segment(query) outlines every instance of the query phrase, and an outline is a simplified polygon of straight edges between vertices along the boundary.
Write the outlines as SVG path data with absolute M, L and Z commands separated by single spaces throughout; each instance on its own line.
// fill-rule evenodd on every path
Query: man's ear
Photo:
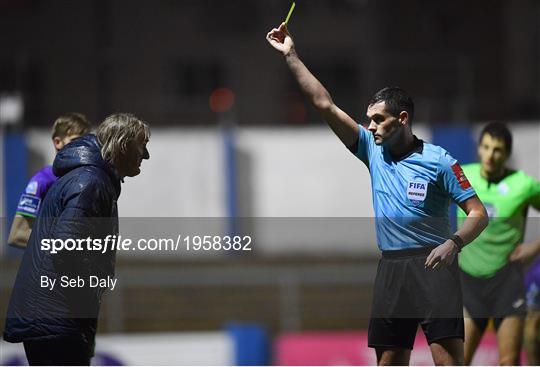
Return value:
M 403 125 L 408 124 L 409 122 L 409 116 L 407 111 L 401 111 L 399 115 L 399 122 Z
M 61 150 L 64 144 L 63 143 L 62 139 L 58 137 L 53 137 L 53 144 L 56 150 L 57 151 Z

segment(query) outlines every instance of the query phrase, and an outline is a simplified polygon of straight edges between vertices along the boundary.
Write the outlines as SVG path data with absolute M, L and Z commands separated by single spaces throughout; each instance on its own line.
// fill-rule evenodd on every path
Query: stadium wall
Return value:
M 234 129 L 232 135 L 235 155 L 225 154 L 224 131 L 219 129 L 153 129 L 149 147 L 151 159 L 142 163 L 142 174 L 135 179 L 127 178 L 119 201 L 120 217 L 191 217 L 226 217 L 231 211 L 231 195 L 235 196 L 237 204 L 234 210 L 240 217 L 304 217 L 337 218 L 342 217 L 369 218 L 373 216 L 369 172 L 325 127 L 311 128 L 242 128 Z M 287 233 L 277 233 L 270 228 L 259 228 L 258 238 L 266 254 L 325 251 L 328 243 L 327 232 L 323 225 L 319 233 L 315 230 L 306 237 L 305 228 L 288 228 Z M 474 138 L 478 132 L 476 127 L 440 128 L 417 124 L 414 132 L 421 138 L 442 145 L 463 161 L 474 159 Z M 538 124 L 512 123 L 512 129 L 516 143 L 511 164 L 536 177 L 540 177 L 540 128 Z M 26 179 L 42 165 L 52 162 L 54 155 L 48 131 L 31 129 L 23 134 L 27 145 L 28 162 Z M 346 240 L 351 237 L 333 238 L 335 245 L 330 251 L 349 253 L 376 253 L 374 232 L 364 233 L 362 244 Z M 16 200 L 26 181 L 7 175 L 5 187 L 17 187 L 4 194 L 5 202 Z M 235 179 L 231 182 L 227 168 L 231 166 L 230 157 L 235 160 Z M 531 230 L 535 236 L 539 226 L 530 225 Z M 236 185 L 233 194 L 228 186 L 232 182 Z M 8 218 L 14 213 L 7 211 Z

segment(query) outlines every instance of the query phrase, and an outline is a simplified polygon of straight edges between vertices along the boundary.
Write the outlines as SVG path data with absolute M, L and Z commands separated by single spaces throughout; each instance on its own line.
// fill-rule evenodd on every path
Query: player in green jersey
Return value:
M 465 312 L 465 363 L 470 364 L 476 349 L 488 324 L 489 319 L 493 319 L 497 334 L 499 354 L 499 365 L 518 365 L 519 361 L 526 310 L 525 294 L 523 276 L 523 264 L 533 260 L 540 251 L 540 238 L 533 243 L 523 243 L 526 219 L 529 205 L 540 211 L 540 182 L 522 172 L 509 169 L 506 165 L 512 149 L 512 136 L 506 125 L 499 122 L 492 122 L 485 126 L 480 136 L 478 151 L 480 162 L 463 166 L 463 170 L 488 212 L 490 219 L 489 225 L 480 236 L 462 251 L 459 258 L 459 263 L 461 270 Z M 458 211 L 458 223 L 462 223 L 465 216 L 464 212 Z

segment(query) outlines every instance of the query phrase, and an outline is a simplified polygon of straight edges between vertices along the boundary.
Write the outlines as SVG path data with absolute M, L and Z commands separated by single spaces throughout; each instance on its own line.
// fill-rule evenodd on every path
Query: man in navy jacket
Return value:
M 104 287 L 90 287 L 89 277 L 95 277 L 101 279 L 114 277 L 116 250 L 97 251 L 84 242 L 76 249 L 70 245 L 89 238 L 95 243 L 109 236 L 118 235 L 118 221 L 117 202 L 121 189 L 121 183 L 126 176 L 132 177 L 139 174 L 141 161 L 150 157 L 146 147 L 149 137 L 149 125 L 130 114 L 115 114 L 107 118 L 99 127 L 96 135 L 87 135 L 68 144 L 57 154 L 52 170 L 59 179 L 51 188 L 43 203 L 35 228 L 32 233 L 14 284 L 7 315 L 4 339 L 10 342 L 22 342 L 30 365 L 89 365 L 93 353 L 98 314 Z M 67 244 L 63 249 L 51 247 L 51 241 Z

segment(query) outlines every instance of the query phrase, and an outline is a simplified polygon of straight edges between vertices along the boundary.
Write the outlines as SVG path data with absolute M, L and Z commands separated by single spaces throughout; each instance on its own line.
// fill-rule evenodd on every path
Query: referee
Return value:
M 372 314 L 369 327 L 368 345 L 376 350 L 378 365 L 408 365 L 418 325 L 421 325 L 431 349 L 435 365 L 463 365 L 463 344 L 464 332 L 461 291 L 456 255 L 462 247 L 477 237 L 487 224 L 487 213 L 458 164 L 444 149 L 417 139 L 412 133 L 411 126 L 414 113 L 413 100 L 400 88 L 385 88 L 375 94 L 368 104 L 367 115 L 370 122 L 367 130 L 359 125 L 348 115 L 335 105 L 328 92 L 299 59 L 286 25 L 282 24 L 267 34 L 268 43 L 283 54 L 290 70 L 303 91 L 344 145 L 368 167 L 371 178 L 378 244 L 382 252 L 375 281 Z M 461 229 L 453 235 L 450 231 L 448 208 L 451 200 L 457 203 L 467 214 L 467 219 Z

